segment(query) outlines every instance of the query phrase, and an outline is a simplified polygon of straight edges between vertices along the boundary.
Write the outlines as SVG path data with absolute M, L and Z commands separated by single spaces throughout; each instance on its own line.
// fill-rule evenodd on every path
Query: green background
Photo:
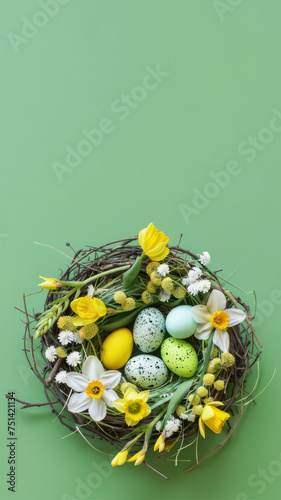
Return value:
M 169 499 L 271 500 L 280 498 L 281 457 L 280 436 L 280 245 L 280 192 L 281 114 L 280 27 L 281 5 L 279 0 L 232 0 L 217 2 L 209 0 L 109 0 L 101 2 L 94 0 L 50 2 L 48 14 L 42 10 L 47 1 L 23 0 L 1 0 L 1 164 L 2 176 L 0 233 L 2 306 L 1 412 L 3 416 L 1 450 L 2 498 L 23 500 L 144 499 Z M 258 330 L 264 344 L 260 388 L 266 386 L 277 366 L 277 374 L 267 389 L 248 410 L 226 447 L 188 474 L 183 472 L 190 462 L 181 462 L 174 468 L 172 462 L 155 461 L 152 453 L 148 461 L 170 477 L 168 482 L 145 467 L 124 466 L 110 470 L 108 457 L 93 450 L 77 435 L 61 440 L 68 432 L 45 408 L 17 410 L 17 490 L 14 495 L 6 488 L 7 458 L 7 403 L 4 396 L 7 391 L 15 391 L 18 398 L 32 402 L 44 402 L 44 396 L 39 381 L 27 370 L 23 352 L 21 314 L 13 308 L 22 305 L 22 293 L 37 292 L 38 275 L 55 276 L 70 263 L 67 258 L 53 250 L 35 245 L 34 241 L 49 244 L 68 254 L 67 241 L 77 249 L 87 244 L 96 245 L 134 235 L 151 221 L 168 235 L 175 245 L 183 232 L 182 245 L 196 253 L 208 250 L 212 256 L 211 269 L 223 269 L 224 278 L 237 271 L 232 281 L 247 292 L 255 288 L 258 298 Z M 82 131 L 98 129 L 91 152 Z M 66 161 L 67 147 L 84 155 L 76 158 L 76 167 Z M 44 292 L 28 300 L 39 311 L 46 296 Z M 243 295 L 244 299 L 253 305 L 253 295 Z M 192 451 L 183 456 L 187 460 L 195 459 Z M 102 446 L 103 451 L 112 453 L 111 447 Z M 208 441 L 214 445 L 214 438 L 208 433 Z M 158 77 L 147 76 L 157 70 Z

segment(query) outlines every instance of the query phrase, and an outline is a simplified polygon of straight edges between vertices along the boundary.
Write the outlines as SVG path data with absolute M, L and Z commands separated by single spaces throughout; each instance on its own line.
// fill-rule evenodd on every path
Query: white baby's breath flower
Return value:
M 193 412 L 192 410 L 191 412 L 187 414 L 187 420 L 191 422 L 194 422 L 196 417 L 196 416 Z
M 173 434 L 178 431 L 181 425 L 181 421 L 178 419 L 172 416 L 168 421 L 165 427 L 166 433 L 166 437 L 168 438 Z M 162 424 L 162 421 L 158 421 L 155 426 L 156 430 L 159 432 Z
M 74 339 L 73 332 L 72 332 L 68 330 L 62 330 L 58 335 L 59 340 L 62 345 L 65 346 L 72 342 L 73 342 Z
M 45 356 L 48 361 L 50 362 L 54 362 L 57 357 L 56 348 L 54 346 L 50 346 L 46 349 L 45 354 Z
M 66 383 L 66 381 L 67 371 L 63 370 L 62 370 L 58 372 L 55 378 L 55 381 L 58 383 Z
M 73 338 L 75 343 L 80 344 L 84 343 L 83 342 L 83 338 L 80 335 L 79 331 L 77 331 L 73 333 Z
M 81 361 L 81 354 L 77 351 L 73 351 L 67 356 L 66 360 L 67 364 L 73 367 L 76 367 Z
M 203 280 L 201 280 L 197 281 L 197 284 L 199 292 L 206 293 L 208 292 L 211 287 L 211 282 L 209 280 L 205 279 Z
M 190 285 L 191 284 L 198 280 L 201 276 L 203 274 L 201 269 L 197 267 L 193 267 L 188 273 L 188 277 L 190 281 Z
M 94 293 L 94 287 L 91 283 L 88 287 L 87 291 L 87 295 L 91 297 L 93 297 Z
M 187 286 L 191 284 L 190 279 L 188 276 L 184 277 L 182 280 L 182 284 L 185 286 Z
M 188 287 L 188 291 L 191 295 L 195 296 L 199 293 L 198 282 L 197 282 L 190 284 Z
M 204 251 L 202 255 L 200 254 L 199 262 L 203 265 L 205 265 L 205 266 L 209 264 L 210 260 L 210 254 L 206 251 Z
M 168 265 L 166 264 L 161 264 L 157 269 L 157 271 L 159 275 L 164 277 L 168 274 L 170 270 Z
M 159 300 L 162 302 L 168 302 L 171 296 L 171 293 L 170 292 L 165 290 L 161 290 L 161 291 L 159 295 Z

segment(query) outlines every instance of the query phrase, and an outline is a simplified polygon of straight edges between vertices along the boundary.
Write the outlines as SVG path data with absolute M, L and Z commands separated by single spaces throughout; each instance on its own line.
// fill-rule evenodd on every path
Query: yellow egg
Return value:
M 130 330 L 126 328 L 121 328 L 114 331 L 107 336 L 102 345 L 101 360 L 107 369 L 119 369 L 124 366 L 129 359 L 132 353 L 133 347 L 133 336 Z

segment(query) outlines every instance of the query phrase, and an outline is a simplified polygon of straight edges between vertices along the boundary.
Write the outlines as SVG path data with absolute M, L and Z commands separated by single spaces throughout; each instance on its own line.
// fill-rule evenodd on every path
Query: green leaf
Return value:
M 139 313 L 140 309 L 135 309 L 131 314 L 123 315 L 120 319 L 102 324 L 101 328 L 106 332 L 110 332 L 123 327 L 126 326 L 132 322 L 138 313 Z
M 165 427 L 171 415 L 174 411 L 180 402 L 186 395 L 190 388 L 194 382 L 195 378 L 193 376 L 192 378 L 185 381 L 180 384 L 171 398 L 167 408 L 166 414 L 163 422 L 161 428 Z
M 123 285 L 125 289 L 127 289 L 135 279 L 138 275 L 141 268 L 142 258 L 140 257 L 138 257 L 131 268 L 126 271 L 123 276 Z

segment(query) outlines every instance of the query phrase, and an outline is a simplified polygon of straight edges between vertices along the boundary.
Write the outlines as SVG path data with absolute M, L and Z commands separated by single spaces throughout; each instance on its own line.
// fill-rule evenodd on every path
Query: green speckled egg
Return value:
M 165 339 L 161 346 L 161 356 L 163 360 L 166 365 L 171 371 L 177 375 L 185 378 L 189 378 L 193 376 L 196 372 L 198 365 L 198 359 L 197 354 L 195 350 L 192 345 L 184 340 L 174 338 L 170 336 L 170 338 Z

